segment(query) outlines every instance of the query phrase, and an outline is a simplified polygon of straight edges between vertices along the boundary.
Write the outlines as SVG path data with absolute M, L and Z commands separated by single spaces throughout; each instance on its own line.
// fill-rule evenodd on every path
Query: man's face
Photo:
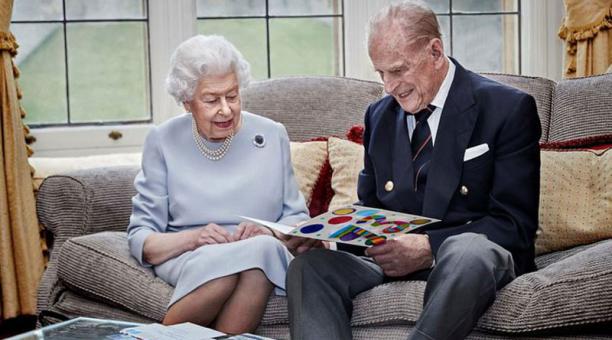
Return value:
M 395 98 L 404 110 L 411 113 L 415 113 L 425 108 L 434 98 L 442 81 L 440 77 L 441 58 L 443 54 L 441 43 L 439 39 L 433 39 L 428 42 L 421 40 L 416 42 L 412 41 L 405 42 L 395 38 L 396 44 L 389 44 L 389 34 L 393 34 L 393 28 L 373 39 L 369 49 L 370 58 L 376 71 L 380 76 L 386 92 Z

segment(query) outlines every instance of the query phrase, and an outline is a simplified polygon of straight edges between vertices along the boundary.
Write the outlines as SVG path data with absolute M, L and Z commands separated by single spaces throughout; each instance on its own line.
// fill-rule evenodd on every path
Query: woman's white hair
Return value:
M 221 75 L 230 72 L 235 72 L 240 88 L 246 87 L 250 80 L 250 66 L 233 44 L 221 36 L 215 35 L 206 36 L 202 35 L 197 35 L 180 44 L 171 56 L 169 73 L 166 79 L 166 91 L 180 104 L 190 101 L 200 80 L 211 75 Z

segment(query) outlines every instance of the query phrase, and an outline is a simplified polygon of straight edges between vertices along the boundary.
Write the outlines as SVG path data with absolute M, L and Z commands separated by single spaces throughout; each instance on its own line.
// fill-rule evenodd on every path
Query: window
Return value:
M 457 58 L 464 67 L 479 72 L 497 72 L 515 74 L 521 74 L 521 47 L 519 38 L 520 34 L 520 0 L 426 0 L 436 13 L 441 26 L 446 53 Z
M 343 0 L 320 0 L 298 1 L 276 0 L 197 0 L 197 31 L 202 34 L 221 34 L 233 43 L 244 55 L 251 65 L 253 77 L 259 79 L 291 75 L 344 75 L 343 6 Z
M 24 92 L 22 103 L 27 113 L 25 121 L 33 127 L 43 126 L 128 123 L 149 122 L 151 118 L 148 48 L 148 10 L 145 0 L 19 0 L 14 3 L 12 30 L 20 44 L 16 62 L 22 72 L 19 82 Z

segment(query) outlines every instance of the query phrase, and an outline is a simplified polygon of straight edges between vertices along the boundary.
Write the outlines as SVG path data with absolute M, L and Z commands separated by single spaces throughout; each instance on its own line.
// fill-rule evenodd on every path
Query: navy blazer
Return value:
M 480 233 L 512 253 L 517 275 L 534 270 L 534 242 L 538 222 L 540 153 L 539 148 L 541 129 L 534 98 L 519 90 L 496 82 L 467 70 L 453 60 L 456 67 L 455 75 L 441 115 L 436 137 L 432 161 L 428 174 L 422 209 L 415 204 L 410 142 L 404 117 L 405 113 L 392 96 L 387 96 L 369 106 L 365 115 L 364 146 L 365 150 L 364 167 L 358 180 L 358 196 L 362 205 L 438 218 L 443 221 L 425 230 L 429 237 L 434 257 L 441 243 L 450 236 L 466 232 Z M 489 151 L 478 157 L 464 162 L 464 150 L 487 142 Z M 386 181 L 392 181 L 395 185 L 391 191 L 385 190 Z

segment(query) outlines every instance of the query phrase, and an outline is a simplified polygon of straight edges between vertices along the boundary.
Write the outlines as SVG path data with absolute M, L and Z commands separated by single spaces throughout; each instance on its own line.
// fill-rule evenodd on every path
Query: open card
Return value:
M 384 243 L 387 239 L 391 239 L 404 234 L 412 232 L 425 226 L 440 221 L 436 219 L 363 206 L 350 205 L 320 215 L 306 221 L 298 227 L 294 227 L 244 216 L 240 217 L 258 224 L 264 225 L 288 235 L 304 237 L 363 246 L 370 246 Z

